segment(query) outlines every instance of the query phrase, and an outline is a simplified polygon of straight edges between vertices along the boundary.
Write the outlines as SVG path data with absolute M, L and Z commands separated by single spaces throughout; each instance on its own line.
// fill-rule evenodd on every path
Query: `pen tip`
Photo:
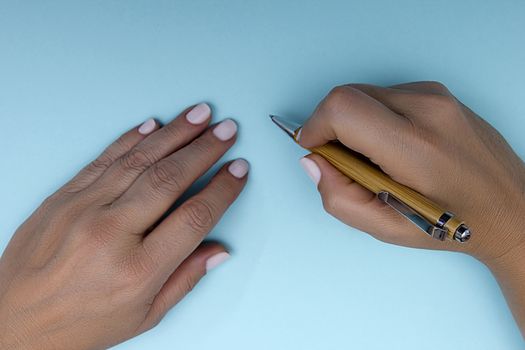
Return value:
M 300 128 L 300 125 L 296 123 L 278 116 L 270 114 L 269 116 L 274 123 L 291 137 L 295 139 L 295 131 Z

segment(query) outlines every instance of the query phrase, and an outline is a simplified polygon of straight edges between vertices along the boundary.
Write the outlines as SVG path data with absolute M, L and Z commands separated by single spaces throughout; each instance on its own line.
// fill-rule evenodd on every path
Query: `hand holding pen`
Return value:
M 465 244 L 452 240 L 440 241 L 422 233 L 420 229 L 378 198 L 375 194 L 343 174 L 319 154 L 311 154 L 302 159 L 301 163 L 318 188 L 326 211 L 345 223 L 368 233 L 381 241 L 411 247 L 457 251 L 469 254 L 486 264 L 498 279 L 523 333 L 525 329 L 525 256 L 523 252 L 525 237 L 522 232 L 525 222 L 525 165 L 495 129 L 456 99 L 443 85 L 433 82 L 417 82 L 385 88 L 370 85 L 354 84 L 337 87 L 328 94 L 305 123 L 296 137 L 301 146 L 311 149 L 337 140 L 345 146 L 367 157 L 395 181 L 412 189 L 459 216 L 468 224 L 473 236 Z

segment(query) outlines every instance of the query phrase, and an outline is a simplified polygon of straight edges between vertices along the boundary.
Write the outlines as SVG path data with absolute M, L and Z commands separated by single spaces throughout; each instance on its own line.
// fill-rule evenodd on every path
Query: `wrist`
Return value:
M 502 255 L 485 259 L 480 259 L 491 271 L 496 277 L 503 276 L 501 277 L 512 276 L 515 278 L 519 277 L 525 279 L 525 241 L 509 249 Z
M 523 297 L 525 293 L 525 244 L 516 245 L 516 246 L 500 257 L 494 258 L 489 261 L 483 261 L 495 277 L 502 291 L 516 321 L 524 337 L 525 337 L 525 300 Z
M 36 348 L 44 350 L 51 349 L 57 349 L 50 342 L 50 338 L 41 332 L 38 328 L 33 326 L 33 322 L 29 322 L 30 317 L 21 317 L 21 315 L 29 316 L 27 313 L 20 310 L 4 310 L 0 310 L 0 349 L 19 350 L 32 349 L 36 349 Z

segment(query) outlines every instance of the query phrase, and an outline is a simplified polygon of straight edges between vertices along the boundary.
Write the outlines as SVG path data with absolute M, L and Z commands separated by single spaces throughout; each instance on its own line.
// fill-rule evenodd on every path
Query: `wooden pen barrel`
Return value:
M 376 194 L 382 191 L 387 191 L 409 206 L 430 222 L 435 225 L 444 212 L 442 208 L 419 193 L 412 189 L 396 182 L 387 175 L 376 165 L 360 154 L 349 149 L 338 142 L 331 142 L 327 144 L 310 149 L 311 152 L 319 154 L 345 175 Z M 454 239 L 454 235 L 457 229 L 463 222 L 458 219 L 454 216 L 444 226 L 447 230 L 449 239 Z

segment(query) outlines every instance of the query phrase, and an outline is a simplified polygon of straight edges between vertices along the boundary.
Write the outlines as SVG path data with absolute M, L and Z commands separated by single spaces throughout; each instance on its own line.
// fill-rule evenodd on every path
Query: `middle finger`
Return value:
M 156 222 L 173 204 L 177 198 L 181 195 L 201 176 L 234 144 L 237 126 L 233 120 L 228 119 L 208 129 L 205 133 L 183 148 L 155 164 L 145 171 L 130 187 L 123 195 L 112 204 L 112 209 L 123 212 L 126 217 L 133 218 L 130 224 L 134 232 L 144 232 Z

